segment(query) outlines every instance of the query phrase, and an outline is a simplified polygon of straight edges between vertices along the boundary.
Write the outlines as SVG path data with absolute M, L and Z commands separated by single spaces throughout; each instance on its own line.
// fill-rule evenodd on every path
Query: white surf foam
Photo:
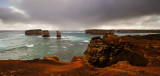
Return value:
M 26 34 L 17 34 L 19 35 L 14 35 L 17 36 L 24 36 Z
M 91 42 L 88 40 L 83 40 L 85 41 L 81 41 L 84 42 Z
M 33 47 L 34 45 L 35 44 L 32 44 L 28 45 L 25 46 L 29 47 Z

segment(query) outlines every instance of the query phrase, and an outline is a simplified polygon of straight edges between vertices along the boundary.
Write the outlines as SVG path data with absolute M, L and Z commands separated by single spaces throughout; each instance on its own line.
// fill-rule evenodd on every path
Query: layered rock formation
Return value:
M 88 29 L 90 30 L 85 30 L 85 33 L 88 34 L 103 34 L 112 32 L 112 33 L 116 32 L 119 33 L 160 33 L 160 30 L 133 30 L 135 29 L 131 30 L 126 30 L 128 29 L 124 30 L 108 30 L 94 29 Z
M 31 30 L 27 30 L 25 31 L 25 35 L 42 35 L 43 33 L 44 32 L 40 29 L 35 29 Z
M 56 31 L 57 35 L 57 38 L 61 38 L 61 33 L 58 31 Z
M 111 33 L 115 32 L 115 30 L 105 30 L 95 29 L 91 29 L 89 30 L 85 30 L 85 33 L 88 34 L 104 34 L 112 32 Z
M 92 65 L 98 67 L 103 67 L 110 66 L 117 63 L 117 62 L 122 61 L 128 61 L 131 65 L 142 66 L 146 66 L 148 63 L 148 59 L 144 56 L 146 56 L 146 49 L 140 45 L 139 45 L 138 41 L 137 41 L 134 39 L 130 37 L 118 37 L 115 35 L 111 33 L 109 34 L 105 34 L 103 37 L 103 39 L 99 37 L 96 37 L 92 38 L 89 44 L 87 49 L 84 54 L 84 58 Z
M 128 63 L 130 62 L 125 61 L 121 61 L 116 64 L 113 65 L 105 68 L 98 68 L 90 66 L 91 65 L 87 63 L 84 58 L 79 56 L 75 56 L 72 60 L 72 62 L 61 62 L 57 60 L 59 60 L 57 56 L 52 56 L 54 57 L 44 57 L 44 59 L 25 60 L 0 60 L 0 75 L 3 76 L 107 76 L 105 75 L 110 76 L 159 76 L 160 74 L 160 67 L 145 67 L 133 66 Z
M 50 37 L 49 31 L 47 30 L 43 30 L 43 37 Z

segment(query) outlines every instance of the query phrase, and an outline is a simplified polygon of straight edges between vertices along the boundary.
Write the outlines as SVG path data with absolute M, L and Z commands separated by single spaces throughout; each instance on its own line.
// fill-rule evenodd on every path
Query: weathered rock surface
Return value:
M 61 33 L 58 31 L 56 31 L 57 35 L 57 38 L 61 38 Z
M 52 60 L 59 61 L 58 56 L 52 56 L 54 57 L 46 56 L 45 55 L 44 60 Z
M 87 49 L 84 54 L 84 58 L 92 65 L 98 67 L 103 67 L 110 66 L 117 63 L 117 62 L 122 61 L 128 61 L 131 65 L 140 66 L 146 66 L 148 64 L 148 60 L 149 59 L 145 58 L 145 53 L 143 47 L 142 47 L 137 44 L 136 45 L 135 39 L 128 37 L 117 37 L 116 35 L 112 34 L 105 34 L 103 38 L 103 39 L 99 37 L 96 37 L 92 38 L 89 44 Z
M 43 37 L 50 37 L 49 31 L 47 30 L 43 30 Z
M 107 76 L 105 75 L 110 76 L 159 76 L 160 74 L 160 67 L 144 67 L 134 66 L 130 65 L 127 61 L 121 61 L 116 64 L 113 64 L 115 65 L 104 68 L 98 68 L 90 66 L 85 60 L 85 59 L 79 56 L 74 57 L 72 60 L 72 62 L 61 62 L 57 60 L 58 57 L 56 56 L 54 57 L 46 57 L 43 59 L 25 60 L 0 60 L 0 76 Z
M 40 29 L 35 29 L 31 30 L 27 30 L 25 31 L 25 35 L 42 35 L 43 33 L 44 32 Z

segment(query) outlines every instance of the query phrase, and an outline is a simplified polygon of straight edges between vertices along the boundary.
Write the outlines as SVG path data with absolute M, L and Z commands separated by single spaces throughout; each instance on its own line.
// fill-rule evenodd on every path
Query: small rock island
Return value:
M 31 29 L 33 30 L 27 30 L 25 31 L 25 35 L 44 35 L 41 37 L 50 37 L 49 31 L 47 30 L 35 29 Z
M 50 37 L 49 31 L 47 30 L 43 30 L 43 37 Z
M 61 33 L 58 31 L 56 31 L 57 35 L 57 38 L 61 38 Z
M 33 29 L 31 30 L 27 30 L 25 31 L 25 35 L 43 35 L 43 30 L 39 29 Z

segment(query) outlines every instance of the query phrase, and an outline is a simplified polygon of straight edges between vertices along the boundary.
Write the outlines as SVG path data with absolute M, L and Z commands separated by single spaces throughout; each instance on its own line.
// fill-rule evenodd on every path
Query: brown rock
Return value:
M 40 29 L 35 29 L 31 30 L 27 30 L 25 31 L 25 35 L 42 35 L 43 33 L 44 32 Z
M 74 56 L 71 61 L 72 62 L 79 61 L 83 60 L 82 56 Z
M 111 32 L 109 33 L 107 33 L 103 35 L 103 39 L 105 39 L 111 37 L 116 37 L 118 36 Z
M 135 46 L 133 48 L 133 44 L 129 42 L 122 38 L 122 39 L 113 35 L 106 35 L 102 38 L 105 38 L 103 39 L 99 37 L 95 37 L 91 39 L 90 44 L 89 44 L 87 49 L 84 54 L 84 58 L 92 65 L 98 67 L 103 67 L 110 66 L 117 63 L 117 62 L 122 61 L 128 61 L 131 65 L 142 66 L 146 66 L 148 62 L 148 60 L 147 59 L 143 57 L 144 56 L 140 54 L 135 50 L 137 50 Z
M 61 38 L 61 33 L 59 31 L 55 31 L 57 32 L 57 38 Z
M 52 56 L 54 57 L 47 56 L 43 58 L 45 59 L 43 60 L 54 60 L 59 61 L 58 56 Z
M 49 31 L 48 30 L 44 30 L 43 33 L 43 37 L 50 37 Z

